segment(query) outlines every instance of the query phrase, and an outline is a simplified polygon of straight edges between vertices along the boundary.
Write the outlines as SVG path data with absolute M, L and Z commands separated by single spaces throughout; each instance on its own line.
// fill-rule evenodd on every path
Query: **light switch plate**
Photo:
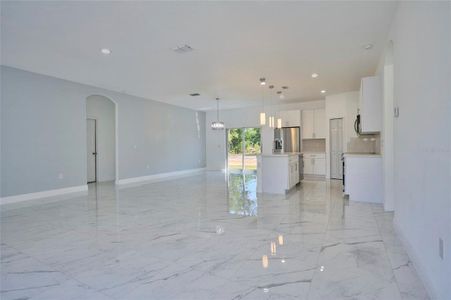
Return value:
M 442 260 L 444 259 L 444 244 L 442 238 L 439 238 L 439 255 Z
M 399 117 L 399 107 L 395 107 L 394 110 L 394 117 L 397 118 Z

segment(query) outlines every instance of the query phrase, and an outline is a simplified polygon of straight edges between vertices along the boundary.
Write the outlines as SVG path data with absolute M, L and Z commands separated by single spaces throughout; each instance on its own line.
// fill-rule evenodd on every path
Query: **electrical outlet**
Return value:
M 443 261 L 444 257 L 444 244 L 442 239 L 440 237 L 439 240 L 439 256 Z
M 60 180 L 64 178 L 64 174 L 63 173 L 59 173 L 58 175 L 58 179 L 60 179 Z
M 149 169 L 150 167 L 149 163 L 148 165 L 147 163 L 146 168 Z

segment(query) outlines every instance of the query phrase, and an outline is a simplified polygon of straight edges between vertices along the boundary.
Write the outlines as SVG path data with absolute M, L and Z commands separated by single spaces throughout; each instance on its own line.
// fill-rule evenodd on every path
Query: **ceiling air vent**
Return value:
M 200 94 L 198 93 L 192 93 L 188 95 L 195 97 L 196 96 L 200 96 Z
M 174 48 L 173 49 L 174 52 L 181 54 L 193 51 L 194 49 L 190 46 L 186 44 L 182 46 L 178 46 Z

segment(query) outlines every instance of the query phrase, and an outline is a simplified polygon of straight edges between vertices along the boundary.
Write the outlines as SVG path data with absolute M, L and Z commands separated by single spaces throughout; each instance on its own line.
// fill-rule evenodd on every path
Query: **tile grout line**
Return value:
M 318 274 L 318 266 L 321 254 L 321 251 L 319 251 L 317 256 L 316 263 L 315 262 L 316 267 L 315 271 L 312 277 L 312 281 L 310 283 L 309 288 L 306 299 L 308 300 L 310 298 L 310 294 L 312 286 L 312 284 L 316 275 Z M 330 219 L 331 218 L 330 213 L 327 219 L 327 223 L 324 231 L 320 249 L 324 246 L 327 232 L 329 231 Z M 329 196 L 330 194 L 330 190 L 331 186 L 330 184 L 330 180 L 326 180 L 326 192 L 329 192 Z M 335 203 L 332 202 L 333 206 L 331 209 L 335 208 Z M 331 199 L 329 199 L 329 202 L 331 202 Z
M 62 274 L 68 279 L 74 280 L 74 281 L 86 286 L 93 291 L 94 291 L 101 294 L 110 299 L 116 299 L 99 291 L 93 287 L 88 284 L 87 284 L 59 269 L 55 267 L 48 264 L 48 263 L 41 260 L 21 250 L 19 250 L 15 247 L 9 245 L 5 243 L 2 243 L 5 245 L 17 251 L 17 252 L 27 256 L 35 260 L 44 265 L 50 269 L 56 272 L 58 272 Z M 43 294 L 46 291 L 42 291 Z
M 374 210 L 374 208 L 372 205 L 371 210 L 373 218 L 376 223 L 376 225 L 379 235 L 383 242 L 384 249 L 386 258 L 390 264 L 390 267 L 394 281 L 396 282 L 396 286 L 398 290 L 400 297 L 400 299 L 403 299 L 401 291 L 399 285 L 398 281 L 393 270 L 394 267 L 390 258 L 387 248 L 386 241 L 383 235 L 382 236 L 380 225 L 377 219 L 376 214 Z M 381 213 L 383 214 L 386 212 L 384 211 Z

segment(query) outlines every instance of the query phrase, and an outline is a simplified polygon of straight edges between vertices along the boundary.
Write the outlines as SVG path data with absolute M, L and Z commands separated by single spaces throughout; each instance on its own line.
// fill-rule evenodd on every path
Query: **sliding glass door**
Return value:
M 260 128 L 245 128 L 244 131 L 244 168 L 242 169 L 249 171 L 256 172 L 257 166 L 257 155 L 261 153 L 261 143 Z
M 257 161 L 256 156 L 261 152 L 261 145 L 260 128 L 234 128 L 232 129 L 228 129 L 227 134 L 227 163 L 228 171 L 232 173 L 256 173 Z
M 239 172 L 243 170 L 244 163 L 243 158 L 243 130 L 244 129 L 240 128 L 227 129 L 227 167 L 229 172 Z

